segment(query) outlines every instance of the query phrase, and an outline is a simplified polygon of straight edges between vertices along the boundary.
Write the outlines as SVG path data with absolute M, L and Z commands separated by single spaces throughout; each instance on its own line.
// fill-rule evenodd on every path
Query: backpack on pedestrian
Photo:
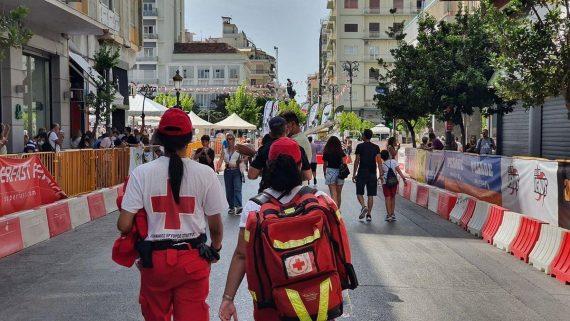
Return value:
M 51 131 L 49 132 L 48 133 L 47 138 L 44 142 L 41 147 L 41 151 L 44 152 L 55 152 L 55 150 L 52 146 L 50 142 L 50 138 L 52 131 Z
M 342 218 L 335 204 L 324 196 L 317 196 L 315 188 L 303 187 L 290 203 L 283 204 L 276 198 L 266 193 L 262 193 L 251 200 L 261 206 L 260 210 L 249 214 L 244 234 L 247 243 L 246 258 L 246 272 L 249 290 L 254 300 L 254 317 L 257 321 L 270 319 L 264 315 L 278 315 L 283 320 L 329 320 L 339 317 L 343 314 L 343 289 L 354 289 L 359 285 L 351 260 L 348 235 Z
M 393 168 L 388 166 L 388 169 L 385 184 L 389 188 L 397 186 L 399 182 L 398 181 L 396 174 Z

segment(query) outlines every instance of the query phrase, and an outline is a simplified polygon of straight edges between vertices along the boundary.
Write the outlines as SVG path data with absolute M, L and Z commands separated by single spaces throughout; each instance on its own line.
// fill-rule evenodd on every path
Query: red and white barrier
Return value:
M 50 238 L 48 221 L 45 206 L 44 208 L 40 208 L 23 212 L 17 214 L 20 220 L 20 226 L 24 247 L 25 248 L 46 240 Z
M 107 213 L 106 207 L 105 204 L 104 196 L 102 192 L 94 192 L 96 193 L 88 194 L 87 197 L 88 207 L 91 220 L 96 220 L 94 219 L 100 218 L 106 215 Z
M 437 213 L 443 218 L 447 220 L 449 220 L 450 214 L 457 200 L 457 195 L 454 193 L 442 190 L 439 194 L 438 198 L 438 202 Z
M 473 215 L 467 225 L 467 230 L 472 234 L 479 237 L 482 237 L 482 231 L 484 226 L 487 221 L 489 214 L 491 203 L 486 202 L 481 200 L 477 200 L 474 211 L 473 210 Z
M 403 197 L 409 200 L 410 200 L 411 192 L 411 186 L 412 188 L 411 180 L 408 180 L 404 186 Z
M 510 252 L 516 257 L 528 263 L 528 257 L 531 252 L 535 246 L 538 240 L 539 236 L 541 232 L 541 228 L 545 223 L 527 216 L 522 216 L 521 220 L 520 227 L 514 239 L 511 243 L 510 248 Z
M 493 245 L 493 240 L 503 221 L 503 217 L 504 215 L 505 209 L 497 205 L 491 205 L 489 211 L 488 219 L 487 219 L 482 231 L 482 238 L 489 243 Z
M 11 217 L 0 217 L 0 258 L 7 256 L 21 250 L 24 247 L 20 225 L 20 221 L 18 217 L 13 216 Z
M 439 197 L 440 189 L 437 189 L 439 188 L 433 186 L 429 186 L 428 203 L 428 209 L 436 214 L 438 211 Z
M 404 181 L 398 176 L 399 183 L 398 186 L 398 194 L 403 197 L 404 195 Z
M 414 180 L 408 180 L 408 185 L 409 183 L 411 187 L 410 190 L 410 201 L 414 203 L 417 203 L 417 194 L 418 182 Z
M 416 204 L 417 204 L 423 207 L 428 207 L 429 191 L 429 189 L 427 185 L 418 183 L 417 185 L 416 198 Z
M 69 205 L 67 201 L 62 202 L 58 202 L 45 207 L 46 214 L 48 222 L 49 234 L 50 238 L 58 235 L 72 229 Z
M 456 224 L 460 224 L 462 219 L 464 215 L 472 215 L 473 210 L 475 205 L 475 200 L 466 194 L 461 193 L 457 195 L 457 200 L 449 216 L 450 221 Z
M 554 277 L 558 280 L 565 283 L 570 282 L 570 231 L 566 230 L 563 233 L 562 241 L 558 252 L 553 261 L 551 265 L 551 272 Z
M 509 211 L 505 211 L 504 214 L 503 221 L 494 238 L 493 243 L 496 247 L 503 250 L 507 252 L 511 252 L 511 245 L 517 234 L 519 230 L 521 224 L 522 218 L 521 214 Z
M 118 209 L 116 199 L 117 201 L 118 193 L 118 189 L 116 188 L 109 188 L 104 190 L 103 189 L 103 194 L 105 206 L 107 213 L 111 213 L 117 211 Z
M 68 202 L 70 210 L 72 228 L 74 229 L 79 226 L 83 224 L 87 223 L 91 221 L 87 199 L 85 196 L 78 196 L 80 197 L 71 198 Z
M 539 270 L 544 271 L 547 275 L 551 272 L 550 268 L 553 261 L 560 248 L 563 236 L 564 230 L 558 227 L 546 224 L 541 226 L 540 235 L 536 244 L 529 256 L 529 263 Z

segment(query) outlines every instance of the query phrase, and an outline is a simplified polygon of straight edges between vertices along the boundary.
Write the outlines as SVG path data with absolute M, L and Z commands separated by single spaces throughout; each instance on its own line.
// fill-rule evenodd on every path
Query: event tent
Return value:
M 207 129 L 216 128 L 216 125 L 213 124 L 203 119 L 196 114 L 192 111 L 188 114 L 192 123 L 192 127 L 198 129 Z
M 249 123 L 241 118 L 235 113 L 232 114 L 225 119 L 215 124 L 214 125 L 216 129 L 221 129 L 242 130 L 254 130 L 258 128 L 254 125 Z
M 390 129 L 384 125 L 383 124 L 379 124 L 372 128 L 371 129 L 374 135 L 375 134 L 379 134 L 377 135 L 386 134 L 384 135 L 388 134 L 389 136 L 390 132 Z
M 160 104 L 148 98 L 144 99 L 144 95 L 137 94 L 135 97 L 129 96 L 129 107 L 128 116 L 139 116 L 142 114 L 143 106 L 143 99 L 144 101 L 144 112 L 145 116 L 161 116 L 168 109 Z

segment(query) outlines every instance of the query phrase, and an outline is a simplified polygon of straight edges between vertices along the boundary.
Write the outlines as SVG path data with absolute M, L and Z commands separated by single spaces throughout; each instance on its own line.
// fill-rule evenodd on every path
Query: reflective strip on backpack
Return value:
M 328 316 L 329 294 L 332 289 L 332 283 L 329 277 L 320 284 L 320 291 L 319 306 L 318 313 L 316 321 L 326 321 Z M 311 317 L 308 312 L 300 296 L 299 292 L 289 289 L 285 289 L 288 297 L 297 316 L 300 321 L 312 321 Z
M 255 292 L 251 290 L 249 290 L 250 294 L 251 295 L 254 302 L 257 302 L 257 297 Z
M 320 231 L 316 228 L 313 235 L 305 237 L 305 238 L 298 240 L 292 240 L 284 242 L 282 242 L 278 240 L 274 240 L 273 246 L 274 248 L 283 250 L 295 248 L 303 246 L 313 242 L 321 237 Z
M 336 211 L 335 213 L 339 222 L 342 221 L 342 215 L 340 210 L 336 210 Z
M 250 238 L 250 231 L 246 229 L 244 229 L 244 240 L 247 242 L 249 242 Z

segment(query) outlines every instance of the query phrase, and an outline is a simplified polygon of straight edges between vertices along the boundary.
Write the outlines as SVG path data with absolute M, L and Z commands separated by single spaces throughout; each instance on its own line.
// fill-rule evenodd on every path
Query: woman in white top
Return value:
M 229 205 L 229 209 L 228 214 L 233 215 L 239 215 L 242 210 L 242 194 L 243 174 L 240 169 L 241 157 L 236 148 L 235 137 L 233 133 L 228 133 L 226 136 L 227 147 L 222 150 L 222 154 L 216 166 L 218 172 L 221 168 L 222 164 L 225 164 L 224 174 L 224 178 L 226 193 L 226 198 Z

